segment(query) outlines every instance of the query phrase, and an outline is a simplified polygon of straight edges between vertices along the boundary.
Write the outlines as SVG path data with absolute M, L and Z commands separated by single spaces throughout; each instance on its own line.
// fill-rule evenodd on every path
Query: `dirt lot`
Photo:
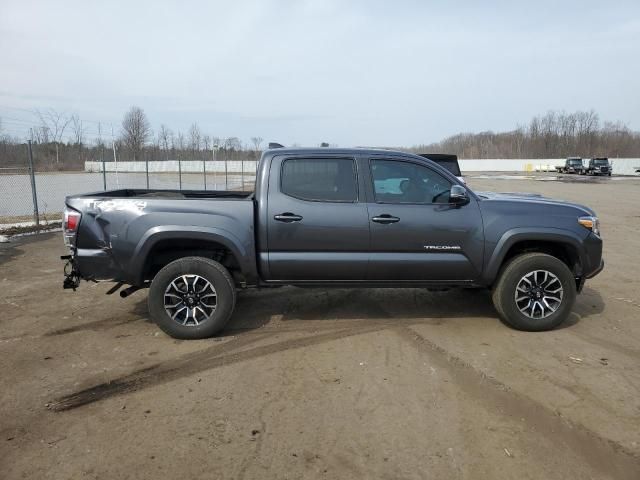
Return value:
M 316 290 L 291 288 L 241 292 L 234 318 L 224 336 L 204 341 L 176 341 L 162 334 L 147 318 L 145 291 L 123 300 L 103 295 L 110 286 L 85 284 L 75 293 L 61 290 L 61 263 L 56 257 L 64 251 L 59 233 L 27 238 L 0 247 L 0 478 L 31 478 L 236 478 L 432 478 L 523 478 L 560 479 L 640 478 L 640 179 L 565 182 L 470 177 L 469 184 L 477 190 L 529 191 L 586 203 L 598 210 L 605 240 L 606 271 L 588 283 L 569 322 L 553 332 L 531 334 L 513 331 L 498 322 L 486 291 L 454 291 L 434 294 L 421 290 Z

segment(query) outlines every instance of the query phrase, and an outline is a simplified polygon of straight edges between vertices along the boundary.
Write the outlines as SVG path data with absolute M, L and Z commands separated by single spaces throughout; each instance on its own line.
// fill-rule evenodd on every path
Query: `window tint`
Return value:
M 284 194 L 306 200 L 346 202 L 355 202 L 357 198 L 356 176 L 354 163 L 353 159 L 338 159 L 318 158 L 316 159 L 293 159 L 285 160 L 282 167 L 281 180 L 281 190 Z
M 413 163 L 385 160 L 371 160 L 371 166 L 374 185 L 375 198 L 377 202 L 392 203 L 448 203 L 452 183 L 433 170 Z

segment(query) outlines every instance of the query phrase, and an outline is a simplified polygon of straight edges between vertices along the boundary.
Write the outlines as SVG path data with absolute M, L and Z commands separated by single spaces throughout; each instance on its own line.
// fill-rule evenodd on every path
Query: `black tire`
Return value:
M 553 256 L 541 253 L 527 253 L 513 258 L 502 270 L 494 287 L 492 297 L 494 305 L 502 321 L 509 326 L 519 330 L 528 331 L 544 331 L 553 329 L 559 325 L 569 316 L 576 297 L 576 283 L 572 273 L 565 263 Z M 516 302 L 515 294 L 519 283 L 526 275 L 539 270 L 544 270 L 556 276 L 562 287 L 562 297 L 556 310 L 543 318 L 532 318 L 521 311 Z
M 174 338 L 183 339 L 199 339 L 211 337 L 222 330 L 229 320 L 233 312 L 236 300 L 236 291 L 233 279 L 225 267 L 219 263 L 210 259 L 202 257 L 184 257 L 169 263 L 157 273 L 151 284 L 148 297 L 148 307 L 152 318 L 163 331 Z M 183 275 L 188 276 L 197 276 L 207 281 L 214 289 L 216 306 L 209 317 L 197 324 L 192 319 L 190 325 L 188 320 L 183 325 L 178 320 L 173 320 L 165 308 L 165 294 L 171 283 Z M 199 316 L 204 318 L 204 313 Z

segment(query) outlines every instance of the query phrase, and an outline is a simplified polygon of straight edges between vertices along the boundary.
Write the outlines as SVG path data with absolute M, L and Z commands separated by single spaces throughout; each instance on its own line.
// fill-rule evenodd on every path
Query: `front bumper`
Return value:
M 585 255 L 582 259 L 582 269 L 581 276 L 587 279 L 592 278 L 602 271 L 604 267 L 604 262 L 602 256 L 603 242 L 601 238 L 592 232 L 590 232 L 584 240 L 584 251 Z
M 602 259 L 601 258 L 599 266 L 593 271 L 585 275 L 586 280 L 587 279 L 590 279 L 594 277 L 601 272 L 604 268 L 604 260 Z

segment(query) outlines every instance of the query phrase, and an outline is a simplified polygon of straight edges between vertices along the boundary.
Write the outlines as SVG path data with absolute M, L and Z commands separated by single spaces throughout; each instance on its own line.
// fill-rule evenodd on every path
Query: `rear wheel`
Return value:
M 148 298 L 148 305 L 152 318 L 164 332 L 175 338 L 184 339 L 198 339 L 210 337 L 222 330 L 232 315 L 236 298 L 235 286 L 232 278 L 226 268 L 219 263 L 205 257 L 186 257 L 174 261 L 162 268 L 154 278 L 151 285 Z
M 541 331 L 553 329 L 563 322 L 569 316 L 576 297 L 576 286 L 574 277 L 566 264 L 557 258 L 550 255 L 539 253 L 528 253 L 516 257 L 509 262 L 502 272 L 493 290 L 493 303 L 502 321 L 515 329 L 527 331 Z

